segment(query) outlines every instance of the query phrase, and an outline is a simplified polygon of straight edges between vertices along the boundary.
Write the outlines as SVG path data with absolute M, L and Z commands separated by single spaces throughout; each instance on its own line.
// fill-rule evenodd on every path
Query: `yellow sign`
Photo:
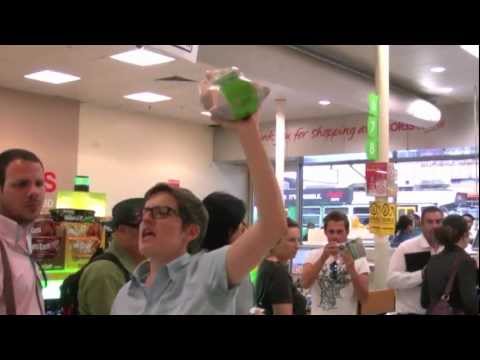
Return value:
M 377 235 L 384 236 L 389 235 L 393 235 L 395 231 L 396 219 L 396 213 L 395 204 L 384 202 L 371 202 L 370 209 L 369 228 L 371 232 Z

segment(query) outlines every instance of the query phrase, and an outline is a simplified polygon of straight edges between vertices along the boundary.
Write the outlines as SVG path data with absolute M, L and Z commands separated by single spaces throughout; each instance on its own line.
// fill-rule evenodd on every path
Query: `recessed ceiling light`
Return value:
M 203 111 L 202 113 L 201 111 L 201 114 L 207 116 L 211 116 L 211 113 L 207 111 Z
M 123 96 L 128 99 L 133 100 L 150 103 L 152 103 L 164 101 L 171 100 L 171 97 L 166 96 L 149 92 L 143 92 L 139 93 L 136 93 L 128 95 Z
M 319 101 L 319 104 L 323 106 L 327 106 L 331 104 L 332 103 L 328 100 L 323 100 Z
M 141 66 L 148 66 L 161 64 L 170 62 L 175 60 L 174 58 L 156 53 L 156 52 L 151 51 L 141 48 L 110 56 L 112 59 L 136 65 Z
M 460 45 L 460 47 L 464 50 L 477 58 L 479 57 L 479 45 Z
M 74 81 L 80 80 L 80 77 L 75 76 L 59 72 L 48 70 L 37 72 L 23 76 L 26 78 L 43 82 L 54 84 L 61 84 Z
M 445 72 L 446 68 L 438 66 L 439 67 L 434 67 L 430 68 L 430 71 L 434 73 L 441 73 Z

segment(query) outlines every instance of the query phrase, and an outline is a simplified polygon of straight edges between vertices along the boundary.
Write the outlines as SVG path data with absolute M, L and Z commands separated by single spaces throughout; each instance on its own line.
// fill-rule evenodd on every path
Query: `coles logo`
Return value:
M 56 191 L 57 187 L 56 175 L 55 173 L 50 171 L 46 171 L 44 175 L 44 181 L 45 190 L 47 193 L 51 193 Z

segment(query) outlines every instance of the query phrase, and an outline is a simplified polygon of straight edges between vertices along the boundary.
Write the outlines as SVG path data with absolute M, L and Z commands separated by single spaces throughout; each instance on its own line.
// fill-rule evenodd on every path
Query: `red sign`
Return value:
M 388 163 L 384 162 L 367 162 L 366 167 L 366 175 L 367 195 L 372 196 L 387 196 Z
M 348 127 L 323 127 L 307 128 L 299 127 L 286 129 L 285 138 L 286 142 L 301 142 L 311 140 L 325 140 L 332 141 L 339 137 L 344 137 L 347 141 L 351 141 L 356 137 L 364 137 L 367 133 L 367 125 L 359 126 L 355 126 Z M 389 129 L 392 134 L 403 132 L 408 132 L 413 131 L 418 132 L 422 131 L 426 134 L 441 128 L 445 127 L 446 121 L 442 119 L 434 126 L 430 128 L 423 128 L 408 124 L 396 121 L 390 123 Z M 264 142 L 275 143 L 275 133 L 274 129 L 265 129 L 261 135 L 261 140 Z
M 180 186 L 180 180 L 170 179 L 166 183 L 172 187 L 174 187 L 179 188 Z
M 44 175 L 45 191 L 48 193 L 55 192 L 57 187 L 56 180 L 56 174 L 50 171 L 46 171 Z
M 479 194 L 477 193 L 468 193 L 467 196 L 467 200 L 479 200 Z

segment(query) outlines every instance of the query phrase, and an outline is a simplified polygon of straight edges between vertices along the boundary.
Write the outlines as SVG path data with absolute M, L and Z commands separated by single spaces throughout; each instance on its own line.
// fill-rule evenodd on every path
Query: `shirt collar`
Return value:
M 28 246 L 25 239 L 29 236 L 33 226 L 33 222 L 25 226 L 21 226 L 15 221 L 0 214 L 0 234 L 4 237 L 7 242 L 11 242 L 12 244 L 20 242 L 21 247 L 22 246 L 27 248 L 23 250 L 28 250 Z
M 432 248 L 422 233 L 420 236 L 420 241 L 419 243 L 421 248 L 426 249 L 428 249 L 435 254 L 437 254 L 444 250 L 444 246 L 440 245 L 437 249 L 436 251 Z
M 188 253 L 186 253 L 175 259 L 166 265 L 167 272 L 168 276 L 171 280 L 175 280 L 175 279 L 184 267 L 188 265 L 190 263 L 192 256 Z
M 0 215 L 0 233 L 1 233 L 5 236 L 11 237 L 15 237 L 18 225 L 16 222 L 2 215 Z
M 158 270 L 159 273 L 165 272 L 169 279 L 174 280 L 185 266 L 189 264 L 191 260 L 192 256 L 186 253 L 172 261 Z M 136 267 L 132 274 L 132 278 L 131 287 L 137 287 L 144 283 L 150 271 L 150 260 L 145 260 Z M 161 277 L 157 276 L 156 280 Z
M 132 273 L 132 281 L 131 286 L 139 286 L 144 283 L 150 271 L 150 264 L 149 260 L 144 261 L 138 265 Z
M 431 248 L 430 244 L 428 242 L 422 233 L 419 237 L 420 237 L 420 243 L 419 241 L 420 247 L 427 249 L 427 248 Z

